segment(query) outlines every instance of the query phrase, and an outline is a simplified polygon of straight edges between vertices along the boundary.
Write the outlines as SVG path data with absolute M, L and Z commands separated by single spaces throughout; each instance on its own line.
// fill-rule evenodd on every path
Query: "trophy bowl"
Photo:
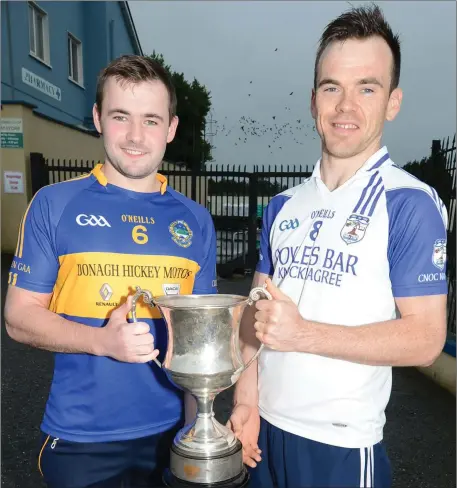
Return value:
M 235 384 L 244 370 L 257 358 L 263 348 L 262 344 L 255 354 L 245 365 L 241 355 L 239 337 L 240 323 L 245 307 L 252 304 L 263 296 L 268 299 L 272 298 L 265 289 L 260 287 L 252 289 L 248 297 L 227 294 L 205 295 L 167 295 L 153 298 L 150 292 L 137 287 L 133 300 L 132 315 L 136 322 L 136 301 L 142 296 L 145 303 L 158 307 L 167 326 L 168 344 L 163 364 L 156 362 L 163 369 L 172 383 L 179 388 L 193 395 L 197 403 L 197 417 L 177 433 L 171 446 L 170 469 L 164 481 L 171 487 L 199 486 L 238 487 L 245 486 L 248 476 L 242 461 L 242 447 L 240 442 L 230 430 L 215 419 L 213 408 L 214 399 L 219 393 Z

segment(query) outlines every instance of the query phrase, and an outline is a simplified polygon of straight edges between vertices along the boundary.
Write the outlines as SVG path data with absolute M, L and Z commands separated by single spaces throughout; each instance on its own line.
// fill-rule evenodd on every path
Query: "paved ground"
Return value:
M 393 393 L 387 412 L 387 423 L 385 438 L 394 473 L 394 488 L 455 488 L 456 470 L 456 411 L 455 397 L 442 389 L 414 369 L 394 369 Z M 53 362 L 51 353 L 32 349 L 13 342 L 6 335 L 2 319 L 2 382 L 1 386 L 2 404 L 2 488 L 42 488 L 36 467 L 36 453 L 38 430 L 52 375 Z M 246 294 L 250 286 L 249 280 L 233 278 L 229 281 L 220 281 L 220 292 Z M 216 413 L 220 421 L 226 421 L 230 410 L 231 394 L 230 390 L 216 398 Z M 2 255 L 2 312 L 10 258 Z

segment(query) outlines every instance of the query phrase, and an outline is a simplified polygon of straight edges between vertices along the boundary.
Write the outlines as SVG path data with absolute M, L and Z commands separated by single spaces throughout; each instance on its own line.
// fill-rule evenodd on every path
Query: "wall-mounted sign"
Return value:
M 24 193 L 23 174 L 22 172 L 4 171 L 4 193 Z
M 23 148 L 23 124 L 21 118 L 1 118 L 1 148 Z
M 34 88 L 56 100 L 60 102 L 61 100 L 61 89 L 35 74 L 22 67 L 22 81 L 26 84 Z

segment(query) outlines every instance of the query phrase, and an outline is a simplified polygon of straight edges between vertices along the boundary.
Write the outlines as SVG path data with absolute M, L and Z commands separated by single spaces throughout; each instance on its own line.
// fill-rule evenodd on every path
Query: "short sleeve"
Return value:
M 194 285 L 193 294 L 216 294 L 217 292 L 216 254 L 216 234 L 213 222 L 209 213 L 207 213 L 202 229 L 202 235 L 203 245 L 200 263 L 199 262 L 200 268 L 196 276 Z
M 9 276 L 9 284 L 35 292 L 46 293 L 51 293 L 54 287 L 59 267 L 59 263 L 55 247 L 55 227 L 51 219 L 51 214 L 48 201 L 42 189 L 34 197 L 25 213 L 20 226 L 17 245 Z
M 387 207 L 389 218 L 389 233 L 388 256 L 392 288 L 394 297 L 403 297 L 446 294 L 447 290 L 446 270 L 447 218 L 446 208 L 436 195 L 436 191 L 431 193 L 437 197 L 435 199 L 425 190 L 414 188 L 403 188 L 387 192 Z
M 265 209 L 262 219 L 262 226 L 260 238 L 260 245 L 259 260 L 256 269 L 257 272 L 273 276 L 274 270 L 270 240 L 270 234 L 273 223 L 276 217 L 286 201 L 288 201 L 290 197 L 282 195 L 276 195 L 269 203 Z

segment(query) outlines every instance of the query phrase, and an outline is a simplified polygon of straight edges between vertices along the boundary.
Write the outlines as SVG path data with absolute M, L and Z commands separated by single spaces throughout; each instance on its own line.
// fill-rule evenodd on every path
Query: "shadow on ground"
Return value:
M 394 476 L 394 488 L 455 488 L 456 420 L 455 397 L 438 386 L 413 368 L 394 369 L 393 390 L 387 413 L 387 425 L 385 431 L 385 441 L 392 464 Z M 1 395 L 2 399 L 2 488 L 42 488 L 40 476 L 37 470 L 36 457 L 40 423 L 52 375 L 53 360 L 51 353 L 30 348 L 13 342 L 5 332 L 2 313 L 2 333 L 1 337 L 2 367 Z M 230 280 L 220 280 L 219 291 L 225 293 L 247 294 L 250 287 L 250 279 L 234 277 Z M 217 418 L 224 423 L 228 418 L 231 408 L 232 392 L 231 388 L 217 396 L 215 408 Z M 10 256 L 2 256 L 2 312 L 4 303 Z

